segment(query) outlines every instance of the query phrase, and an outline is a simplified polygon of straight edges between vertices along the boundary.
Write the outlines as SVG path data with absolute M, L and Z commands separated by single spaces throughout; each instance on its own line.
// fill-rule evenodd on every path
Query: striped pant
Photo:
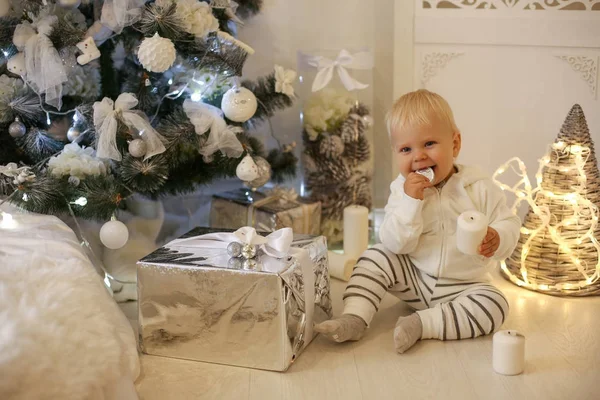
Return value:
M 423 272 L 415 267 L 407 255 L 396 255 L 386 250 L 382 245 L 378 244 L 364 252 L 357 262 L 343 297 L 345 305 L 344 312 L 361 316 L 369 324 L 386 292 L 390 292 L 416 310 L 423 324 L 422 339 L 432 339 L 449 340 L 471 338 L 492 333 L 499 329 L 508 315 L 509 307 L 507 300 L 500 290 L 485 282 L 465 281 L 434 277 Z

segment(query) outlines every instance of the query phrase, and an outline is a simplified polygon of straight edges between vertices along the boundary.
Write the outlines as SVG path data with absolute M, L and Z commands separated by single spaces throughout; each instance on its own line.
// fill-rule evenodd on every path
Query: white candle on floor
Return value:
M 353 259 L 358 259 L 363 252 L 367 249 L 369 240 L 368 216 L 369 212 L 368 208 L 358 205 L 352 205 L 344 208 L 343 233 L 343 242 L 344 254 Z
M 465 254 L 472 255 L 477 255 L 479 247 L 486 235 L 488 226 L 488 217 L 481 213 L 473 210 L 462 213 L 459 217 L 457 223 L 457 230 L 456 237 L 458 249 Z
M 503 330 L 495 333 L 493 337 L 493 369 L 498 373 L 504 375 L 516 375 L 523 372 L 525 364 L 525 337 L 520 333 L 514 330 Z
M 354 267 L 357 261 L 358 260 L 350 258 L 344 254 L 340 254 L 329 251 L 328 253 L 329 269 L 329 275 L 334 278 L 344 281 L 349 281 L 351 275 Z

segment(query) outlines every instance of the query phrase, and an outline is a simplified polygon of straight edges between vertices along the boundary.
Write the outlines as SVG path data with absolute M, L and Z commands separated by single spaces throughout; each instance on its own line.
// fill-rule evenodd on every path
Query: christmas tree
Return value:
M 7 196 L 9 201 L 27 210 L 47 214 L 69 213 L 77 217 L 106 221 L 124 204 L 123 200 L 136 193 L 153 198 L 190 191 L 224 177 L 241 176 L 252 186 L 260 186 L 271 178 L 277 182 L 294 175 L 296 159 L 289 146 L 281 145 L 268 153 L 251 134 L 277 111 L 291 105 L 294 97 L 292 84 L 296 74 L 277 66 L 267 75 L 255 81 L 241 81 L 243 64 L 255 51 L 235 37 L 242 20 L 259 12 L 262 0 L 155 0 L 0 0 L 0 195 Z
M 517 197 L 513 210 L 524 200 L 530 207 L 522 228 L 519 242 L 514 252 L 502 265 L 502 269 L 507 278 L 518 285 L 534 290 L 555 295 L 583 296 L 600 294 L 600 245 L 597 239 L 600 232 L 598 224 L 600 199 L 600 177 L 592 139 L 581 107 L 576 104 L 572 108 L 548 154 L 540 160 L 540 166 L 536 175 L 537 187 L 532 189 L 523 161 L 515 158 L 496 172 L 495 177 L 512 168 L 521 179 L 513 188 L 497 181 L 503 189 L 513 192 Z

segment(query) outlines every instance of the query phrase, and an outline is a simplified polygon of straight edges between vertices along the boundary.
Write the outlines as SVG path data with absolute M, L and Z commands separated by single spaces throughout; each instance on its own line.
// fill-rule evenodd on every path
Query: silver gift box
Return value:
M 291 257 L 276 261 L 283 264 L 279 273 L 263 272 L 229 268 L 222 249 L 208 249 L 173 246 L 168 244 L 138 262 L 139 342 L 141 351 L 148 354 L 276 371 L 285 371 L 315 336 L 305 337 L 306 311 L 302 270 L 297 260 Z M 307 249 L 313 266 L 315 287 L 314 303 L 308 306 L 314 308 L 313 323 L 319 323 L 332 317 L 326 239 L 321 236 L 295 235 L 292 246 Z M 215 232 L 213 228 L 200 228 L 184 235 L 188 237 Z

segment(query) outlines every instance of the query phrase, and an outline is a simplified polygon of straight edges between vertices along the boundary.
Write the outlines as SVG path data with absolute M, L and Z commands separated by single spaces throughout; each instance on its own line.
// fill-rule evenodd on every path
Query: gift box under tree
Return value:
M 291 229 L 285 228 L 262 238 L 253 228 L 245 227 L 235 232 L 220 232 L 207 228 L 199 228 L 168 244 L 138 262 L 139 335 L 142 353 L 277 371 L 285 371 L 314 338 L 312 326 L 332 317 L 326 239 L 321 236 L 293 235 Z
M 321 224 L 321 203 L 309 200 L 298 196 L 296 192 L 292 189 L 277 188 L 264 193 L 243 188 L 225 192 L 214 195 L 211 203 L 210 226 L 216 229 L 235 229 L 245 226 L 252 226 L 259 230 L 268 232 L 287 227 L 292 228 L 296 234 L 306 234 L 319 235 Z

